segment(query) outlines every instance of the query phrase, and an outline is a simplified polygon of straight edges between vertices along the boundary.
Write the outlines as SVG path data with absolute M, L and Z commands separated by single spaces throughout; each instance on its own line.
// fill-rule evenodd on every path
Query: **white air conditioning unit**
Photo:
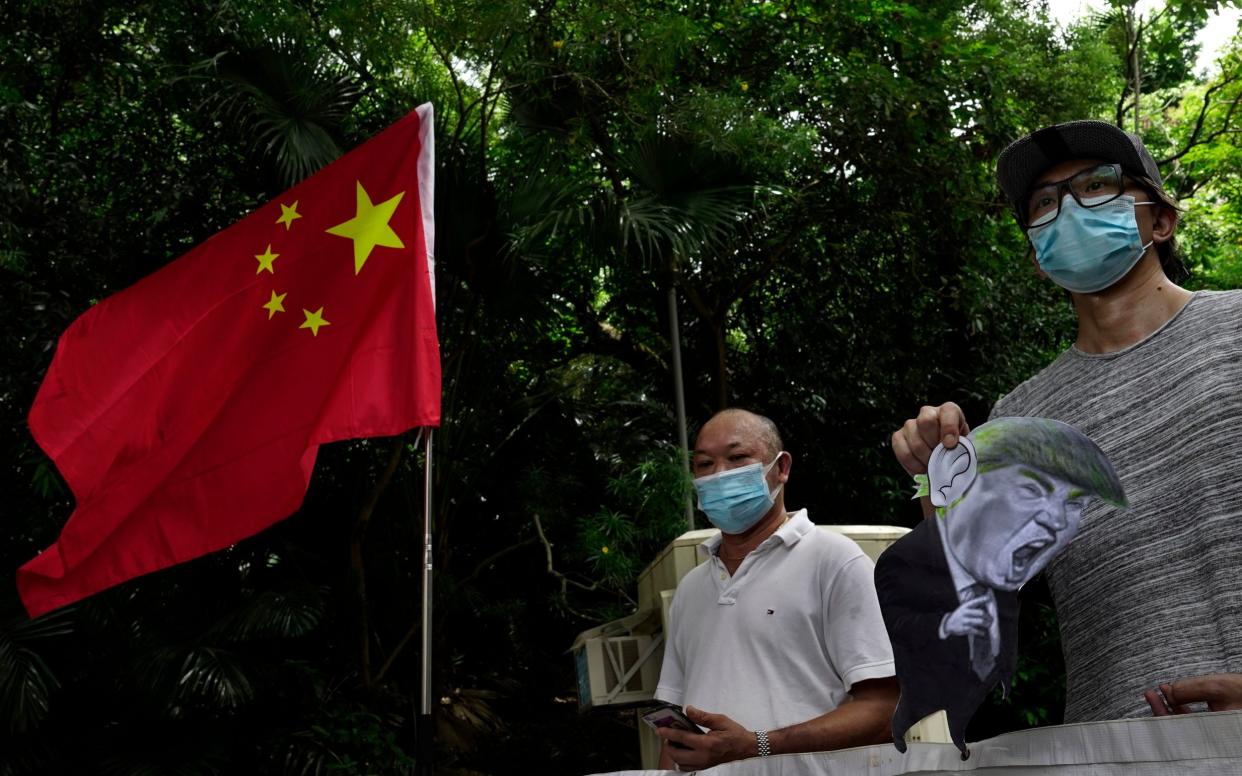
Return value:
M 574 650 L 574 656 L 577 669 L 580 707 L 584 709 L 603 706 L 631 704 L 651 701 L 658 681 L 663 655 L 663 635 L 651 635 L 592 636 L 580 639 Z

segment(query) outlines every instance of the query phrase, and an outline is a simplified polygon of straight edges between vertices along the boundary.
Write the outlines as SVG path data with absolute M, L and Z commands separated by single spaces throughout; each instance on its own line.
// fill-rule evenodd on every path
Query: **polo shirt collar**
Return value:
M 809 519 L 807 510 L 804 508 L 789 514 L 789 519 L 773 534 L 787 546 L 792 546 L 815 527 Z
M 789 518 L 770 536 L 755 549 L 757 550 L 778 541 L 789 547 L 793 546 L 815 527 L 809 519 L 806 508 L 804 508 L 789 514 Z M 722 541 L 722 536 L 719 532 L 698 545 L 697 550 L 701 556 L 716 556 Z

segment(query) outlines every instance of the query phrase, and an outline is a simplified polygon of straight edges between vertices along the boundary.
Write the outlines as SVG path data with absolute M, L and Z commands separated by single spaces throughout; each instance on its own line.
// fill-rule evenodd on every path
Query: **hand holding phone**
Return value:
M 666 703 L 645 711 L 641 713 L 642 720 L 655 729 L 666 727 L 671 727 L 675 729 L 702 735 L 703 730 L 686 716 L 679 706 Z M 683 745 L 669 741 L 670 746 L 683 749 L 688 748 Z

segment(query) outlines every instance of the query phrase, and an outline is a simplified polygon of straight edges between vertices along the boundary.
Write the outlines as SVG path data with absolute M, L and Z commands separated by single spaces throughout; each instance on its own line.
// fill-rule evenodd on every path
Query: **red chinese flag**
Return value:
M 65 331 L 29 416 L 31 431 L 71 486 L 77 506 L 55 544 L 17 570 L 17 586 L 28 612 L 34 617 L 129 579 L 224 548 L 286 517 L 301 506 L 320 444 L 351 438 L 397 434 L 413 427 L 439 425 L 441 379 L 433 300 L 433 108 L 428 104 L 164 268 L 88 310 Z

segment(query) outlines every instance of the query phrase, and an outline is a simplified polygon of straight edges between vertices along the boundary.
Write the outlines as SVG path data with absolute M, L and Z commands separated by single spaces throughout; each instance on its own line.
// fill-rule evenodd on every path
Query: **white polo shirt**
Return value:
M 880 611 L 874 581 L 874 565 L 855 542 L 841 535 L 816 529 L 802 509 L 744 559 L 732 577 L 717 554 L 721 540 L 718 535 L 698 548 L 710 558 L 689 572 L 678 586 L 670 611 L 663 665 L 655 698 L 728 716 L 749 730 L 775 730 L 819 716 L 845 702 L 850 687 L 860 681 L 894 675 L 893 655 Z

